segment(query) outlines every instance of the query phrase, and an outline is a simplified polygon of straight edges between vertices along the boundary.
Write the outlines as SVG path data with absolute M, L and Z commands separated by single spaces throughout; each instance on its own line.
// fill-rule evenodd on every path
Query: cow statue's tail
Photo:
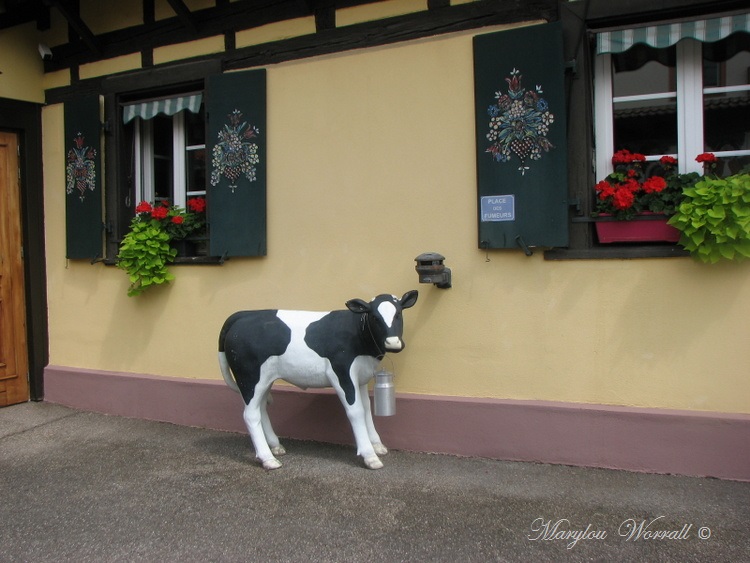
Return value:
M 230 321 L 234 315 L 224 323 L 220 332 L 218 342 L 218 359 L 221 372 L 227 386 L 236 392 L 241 393 L 232 372 L 227 360 L 224 343 L 227 332 L 232 323 Z
M 222 375 L 227 385 L 233 390 L 238 393 L 240 393 L 239 387 L 237 385 L 232 373 L 229 365 L 226 358 L 226 353 L 223 351 L 219 351 L 218 356 L 219 363 Z

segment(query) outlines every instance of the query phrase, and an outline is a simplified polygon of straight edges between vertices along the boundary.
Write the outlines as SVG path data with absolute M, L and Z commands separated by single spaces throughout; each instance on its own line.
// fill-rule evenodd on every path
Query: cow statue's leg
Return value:
M 286 449 L 281 445 L 278 437 L 273 430 L 267 410 L 267 406 L 272 403 L 271 396 L 271 390 L 269 386 L 264 402 L 263 400 L 260 405 L 261 411 L 261 423 L 266 440 L 274 456 L 286 455 Z
M 352 428 L 357 449 L 357 455 L 360 455 L 363 459 L 365 466 L 370 469 L 379 469 L 383 467 L 383 463 L 379 458 L 374 449 L 368 431 L 366 421 L 365 410 L 359 385 L 355 387 L 355 396 L 353 404 L 349 404 L 346 398 L 345 393 L 339 384 L 336 381 L 333 386 L 337 393 L 344 408 Z
M 372 416 L 371 404 L 369 396 L 368 387 L 367 383 L 360 386 L 360 393 L 365 413 L 365 422 L 369 439 L 372 444 L 375 453 L 379 455 L 386 455 L 388 451 L 387 447 L 383 444 L 379 435 L 376 430 Z
M 263 422 L 263 415 L 267 400 L 267 394 L 270 389 L 270 383 L 263 383 L 263 377 L 256 387 L 255 392 L 251 400 L 246 406 L 244 410 L 243 417 L 255 449 L 256 457 L 262 464 L 265 469 L 276 469 L 281 467 L 281 462 L 275 458 L 268 443 Z

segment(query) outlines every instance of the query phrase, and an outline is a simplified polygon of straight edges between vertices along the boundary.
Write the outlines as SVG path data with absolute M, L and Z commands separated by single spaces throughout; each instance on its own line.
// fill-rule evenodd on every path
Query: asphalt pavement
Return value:
M 750 561 L 750 483 L 393 451 L 383 458 L 386 467 L 376 471 L 365 469 L 352 447 L 282 439 L 288 452 L 279 470 L 265 471 L 256 461 L 247 435 L 97 414 L 46 403 L 28 403 L 0 409 L 0 562 L 93 562 L 390 561 L 570 561 L 735 562 Z

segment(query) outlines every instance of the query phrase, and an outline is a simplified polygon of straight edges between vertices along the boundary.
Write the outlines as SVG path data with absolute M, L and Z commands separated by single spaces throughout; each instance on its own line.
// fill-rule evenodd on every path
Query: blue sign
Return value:
M 515 221 L 515 195 L 498 195 L 496 196 L 485 196 L 481 197 L 481 214 L 480 218 L 481 222 Z

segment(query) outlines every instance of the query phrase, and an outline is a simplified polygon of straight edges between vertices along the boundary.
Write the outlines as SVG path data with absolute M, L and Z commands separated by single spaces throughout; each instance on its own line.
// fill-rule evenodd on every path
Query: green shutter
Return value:
M 566 117 L 562 31 L 559 22 L 477 36 L 474 40 L 476 138 L 477 161 L 479 248 L 527 248 L 533 246 L 559 247 L 568 245 Z
M 65 124 L 64 128 L 66 211 L 66 237 L 67 257 L 71 259 L 94 259 L 102 256 L 102 237 L 103 233 L 102 210 L 100 124 L 100 102 L 98 96 L 92 96 L 65 103 L 64 112 Z
M 206 96 L 208 119 L 207 157 L 209 161 L 209 173 L 207 179 L 208 218 L 210 229 L 210 254 L 216 256 L 264 256 L 266 252 L 266 170 L 267 166 L 266 143 L 266 78 L 265 69 L 212 76 L 208 80 Z

